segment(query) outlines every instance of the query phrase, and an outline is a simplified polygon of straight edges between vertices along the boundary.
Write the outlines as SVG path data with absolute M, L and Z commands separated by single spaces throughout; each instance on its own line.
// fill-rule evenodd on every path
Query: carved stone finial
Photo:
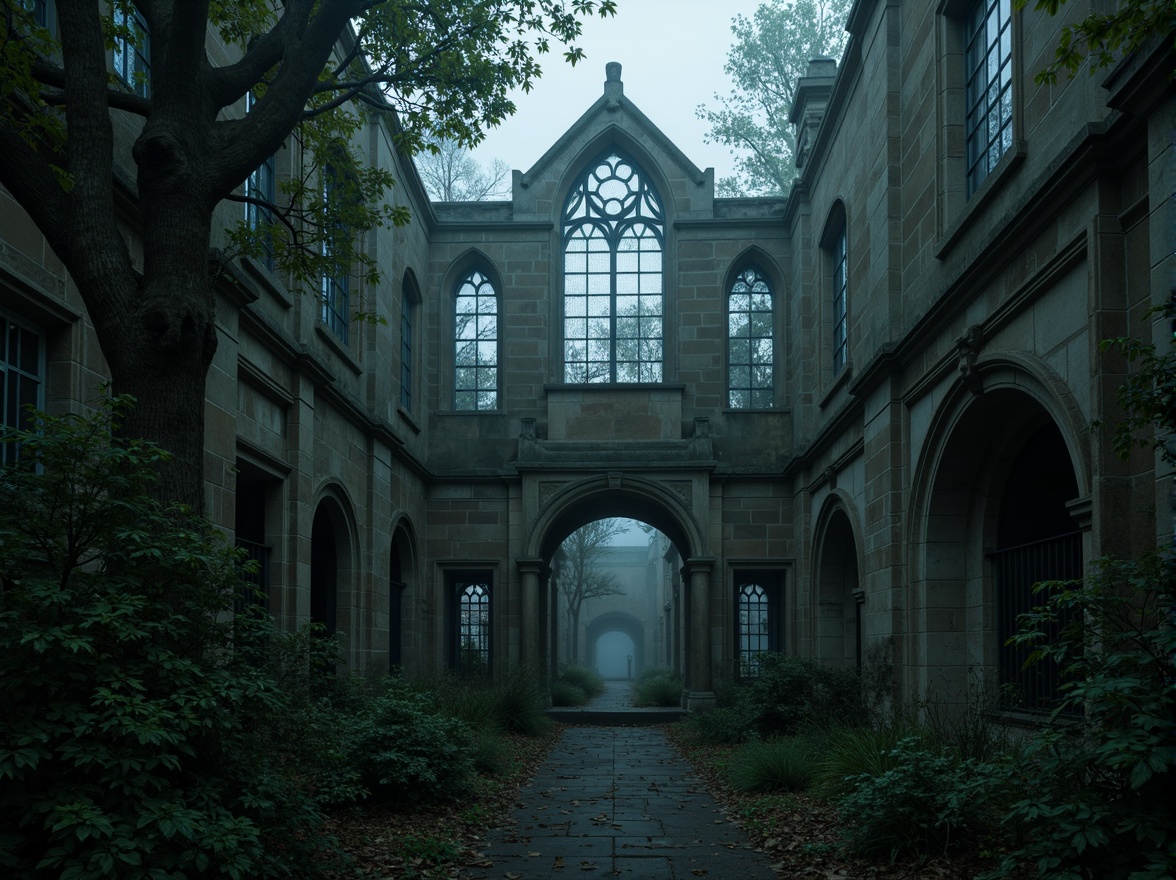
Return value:
M 958 360 L 958 370 L 965 384 L 973 394 L 978 395 L 982 392 L 982 383 L 981 378 L 975 367 L 976 362 L 984 343 L 983 329 L 979 325 L 970 325 L 963 336 L 959 337 L 956 341 Z
M 609 62 L 606 66 L 606 80 L 604 84 L 604 94 L 608 101 L 608 108 L 614 110 L 618 108 L 620 99 L 623 95 L 623 83 L 621 79 L 621 64 L 617 62 Z

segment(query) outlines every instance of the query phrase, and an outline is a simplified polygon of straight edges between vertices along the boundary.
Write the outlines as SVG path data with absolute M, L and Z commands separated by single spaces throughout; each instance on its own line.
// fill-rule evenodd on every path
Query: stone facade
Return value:
M 268 606 L 285 627 L 316 619 L 342 633 L 350 665 L 428 670 L 455 663 L 462 645 L 483 648 L 491 668 L 545 664 L 561 653 L 548 566 L 560 542 L 579 525 L 604 516 L 636 517 L 666 535 L 656 554 L 665 640 L 646 652 L 684 672 L 690 704 L 706 705 L 716 681 L 737 675 L 746 643 L 852 665 L 875 660 L 893 665 L 897 697 L 1007 680 L 1048 696 L 1049 683 L 1020 681 L 1001 645 L 1008 622 L 1027 599 L 1030 582 L 1107 553 L 1135 553 L 1172 535 L 1170 480 L 1147 451 L 1120 462 L 1093 423 L 1113 424 L 1124 364 L 1098 346 L 1108 336 L 1135 335 L 1169 345 L 1170 329 L 1147 314 L 1173 294 L 1174 266 L 1172 47 L 1159 42 L 1103 74 L 1036 87 L 1032 75 L 1050 59 L 1062 21 L 1027 10 L 1011 13 L 1006 123 L 1011 138 L 970 194 L 964 38 L 970 4 L 858 0 L 849 19 L 850 42 L 840 66 L 820 61 L 801 82 L 792 115 L 803 136 L 797 181 L 788 199 L 716 199 L 712 169 L 700 170 L 625 96 L 618 66 L 609 68 L 602 97 L 527 172 L 516 172 L 510 203 L 432 204 L 379 121 L 363 133 L 369 160 L 393 170 L 414 223 L 371 236 L 383 283 L 351 294 L 387 323 L 352 322 L 345 337 L 324 325 L 320 301 L 248 260 L 222 294 L 219 348 L 208 386 L 206 458 L 208 515 L 268 558 Z M 657 194 L 663 214 L 660 380 L 643 384 L 566 382 L 563 212 L 568 192 L 596 162 L 616 151 L 634 165 Z M 82 407 L 106 371 L 78 292 L 19 207 L 0 190 L 0 317 L 39 346 L 28 394 L 53 412 Z M 491 409 L 458 409 L 454 305 L 460 284 L 477 270 L 497 294 Z M 750 266 L 771 290 L 769 386 L 755 409 L 732 405 L 731 290 Z M 301 159 L 292 145 L 276 157 L 279 179 Z M 763 605 L 742 607 L 736 598 L 746 586 L 760 586 Z M 23 375 L 9 352 L 4 371 Z M 223 206 L 226 227 L 240 206 Z

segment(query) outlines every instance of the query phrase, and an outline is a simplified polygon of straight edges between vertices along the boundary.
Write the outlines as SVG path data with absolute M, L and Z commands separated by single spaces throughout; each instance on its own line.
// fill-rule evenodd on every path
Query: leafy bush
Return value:
M 682 722 L 692 735 L 704 742 L 714 744 L 734 744 L 752 741 L 758 736 L 752 721 L 742 709 L 728 707 L 719 707 L 710 711 L 693 713 L 686 717 Z
M 474 749 L 469 726 L 457 719 L 440 713 L 429 696 L 402 686 L 393 686 L 375 698 L 357 726 L 356 736 L 350 746 L 350 759 L 357 768 L 364 785 L 374 796 L 394 800 L 413 800 L 454 797 L 461 793 L 474 773 Z
M 506 740 L 497 732 L 487 728 L 473 729 L 471 736 L 471 756 L 475 769 L 480 773 L 488 775 L 500 775 L 506 773 L 513 766 Z
M 596 671 L 585 667 L 571 665 L 563 667 L 559 676 L 559 680 L 575 686 L 585 693 L 589 699 L 603 693 L 605 685 L 603 677 Z
M 887 754 L 891 767 L 878 775 L 863 774 L 856 778 L 854 789 L 839 801 L 839 810 L 848 851 L 858 857 L 895 859 L 942 854 L 955 845 L 967 842 L 990 825 L 986 805 L 999 788 L 995 773 L 973 761 L 960 761 L 950 755 L 928 751 L 914 738 L 905 738 Z
M 527 736 L 541 736 L 552 728 L 553 723 L 545 712 L 539 680 L 532 674 L 524 670 L 516 669 L 494 683 L 493 690 L 495 697 L 495 717 L 502 730 Z
M 470 678 L 447 675 L 414 679 L 407 684 L 411 689 L 429 696 L 440 713 L 462 720 L 472 728 L 488 727 L 503 733 L 513 732 L 531 736 L 541 735 L 550 730 L 552 723 L 545 714 L 540 688 L 535 676 L 520 670 L 514 670 L 501 679 Z
M 815 744 L 806 738 L 795 737 L 764 742 L 750 743 L 742 746 L 731 755 L 727 763 L 727 779 L 735 790 L 747 792 L 796 792 L 806 790 L 812 783 L 815 753 Z
M 682 679 L 669 670 L 659 668 L 644 671 L 633 686 L 634 701 L 637 706 L 673 707 L 681 705 L 683 685 Z
M 569 707 L 585 705 L 589 700 L 589 696 L 578 686 L 568 681 L 558 680 L 551 685 L 552 705 L 559 707 Z
M 921 742 L 925 732 L 910 724 L 899 722 L 883 728 L 857 727 L 836 727 L 823 732 L 821 754 L 814 769 L 816 790 L 825 797 L 835 799 L 851 793 L 864 776 L 878 777 L 898 766 L 900 753 L 895 751 L 901 741 L 914 739 Z
M 253 615 L 229 615 L 242 587 L 238 556 L 211 527 L 185 509 L 162 506 L 148 496 L 154 465 L 168 454 L 148 443 L 112 439 L 112 427 L 129 402 L 108 402 L 94 416 L 37 417 L 35 432 L 7 432 L 3 440 L 20 444 L 20 463 L 0 470 L 0 710 L 0 870 L 12 878 L 314 877 L 325 849 L 313 803 L 260 734 L 263 719 L 289 711 L 291 703 L 249 651 L 232 647 L 266 643 L 266 620 Z
M 822 727 L 834 722 L 849 725 L 863 724 L 867 719 L 860 681 L 855 670 L 826 666 L 815 660 L 768 652 L 761 657 L 758 676 L 745 684 L 739 691 L 738 707 L 748 713 L 761 738 L 793 735 L 808 727 Z
M 1139 560 L 1101 560 L 1084 582 L 1040 585 L 1051 597 L 1048 604 L 1023 617 L 1016 642 L 1034 647 L 1031 659 L 1058 663 L 1062 669 L 1061 698 L 1046 729 L 1028 740 L 1026 748 L 1030 763 L 1011 770 L 1026 792 L 1009 810 L 1008 822 L 1028 837 L 994 876 L 1009 876 L 1021 861 L 1032 860 L 1040 877 L 1159 878 L 1176 876 L 1176 690 L 1176 631 L 1170 613 L 1176 605 L 1176 561 L 1154 553 Z M 1052 642 L 1044 636 L 1060 621 L 1067 621 Z

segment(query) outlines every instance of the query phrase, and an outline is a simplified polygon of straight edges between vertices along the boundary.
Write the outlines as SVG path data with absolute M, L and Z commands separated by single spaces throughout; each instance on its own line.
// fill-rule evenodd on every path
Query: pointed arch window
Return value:
M 738 596 L 738 643 L 739 677 L 746 678 L 758 676 L 762 656 L 772 650 L 772 638 L 771 591 L 757 581 L 740 584 Z
M 773 405 L 773 294 L 766 278 L 756 267 L 746 267 L 736 278 L 728 294 L 728 344 L 729 406 L 733 409 L 770 409 Z
M 457 610 L 457 630 L 455 668 L 459 674 L 467 676 L 485 675 L 489 672 L 490 662 L 490 588 L 488 583 L 458 583 Z
M 663 380 L 663 281 L 664 215 L 661 200 L 638 165 L 615 148 L 589 167 L 570 191 L 563 210 L 564 287 L 564 381 L 571 383 L 655 383 Z
M 498 298 L 492 283 L 486 275 L 475 269 L 465 276 L 457 288 L 455 303 L 455 409 L 472 411 L 495 410 L 498 406 Z
M 847 306 L 848 293 L 847 272 L 847 242 L 845 225 L 842 223 L 833 241 L 832 258 L 833 273 L 832 278 L 832 369 L 835 376 L 846 366 L 848 353 L 848 329 Z

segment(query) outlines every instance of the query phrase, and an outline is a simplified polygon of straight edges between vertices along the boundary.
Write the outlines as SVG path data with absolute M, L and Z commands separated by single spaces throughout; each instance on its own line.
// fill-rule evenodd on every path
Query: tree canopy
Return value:
M 438 201 L 476 201 L 509 198 L 511 190 L 510 170 L 506 163 L 498 159 L 493 160 L 489 166 L 483 167 L 474 158 L 469 150 L 456 140 L 443 138 L 438 143 L 430 145 L 417 156 L 416 165 L 422 180 L 431 198 Z
M 586 600 L 624 593 L 616 576 L 600 567 L 601 558 L 613 539 L 627 531 L 624 522 L 618 519 L 601 519 L 582 526 L 565 539 L 560 549 L 562 557 L 558 580 L 569 622 L 569 646 L 573 662 L 579 661 L 579 618 L 583 604 Z
M 810 59 L 817 57 L 840 57 L 846 42 L 845 24 L 853 0 L 765 0 L 750 18 L 736 15 L 730 28 L 736 39 L 728 52 L 725 68 L 735 87 L 729 96 L 714 95 L 715 106 L 699 105 L 695 114 L 711 126 L 707 139 L 747 153 L 736 155 L 736 175 L 718 180 L 717 193 L 724 196 L 750 196 L 787 195 L 794 175 L 795 135 L 788 118 L 798 79 L 805 75 Z
M 583 56 L 575 44 L 582 16 L 614 13 L 616 0 L 189 0 L 113 0 L 112 4 L 0 0 L 0 181 L 33 220 L 78 287 L 107 360 L 115 393 L 132 394 L 139 402 L 122 426 L 128 436 L 149 437 L 175 453 L 159 486 L 162 495 L 199 505 L 202 499 L 205 381 L 216 347 L 215 286 L 225 260 L 210 259 L 210 246 L 221 243 L 248 252 L 272 246 L 280 273 L 294 287 L 314 288 L 324 272 L 342 267 L 373 283 L 379 278 L 362 233 L 377 226 L 408 222 L 407 214 L 381 198 L 394 181 L 389 171 L 362 160 L 354 136 L 374 115 L 391 115 L 396 148 L 410 155 L 437 137 L 469 145 L 515 109 L 508 95 L 514 88 L 528 89 L 540 74 L 539 57 L 559 43 L 573 64 Z M 242 189 L 244 182 L 293 136 L 305 158 L 299 174 L 272 197 Z M 218 206 L 226 200 L 257 202 L 273 221 L 262 229 L 242 222 L 223 243 Z
M 1065 70 L 1071 78 L 1088 60 L 1090 74 L 1110 66 L 1123 54 L 1128 54 L 1138 49 L 1148 40 L 1156 36 L 1171 40 L 1176 29 L 1176 4 L 1169 0 L 1123 0 L 1110 12 L 1092 12 L 1074 23 L 1063 25 L 1053 62 L 1034 74 L 1035 83 L 1042 84 L 1056 84 L 1058 73 Z M 1055 16 L 1061 11 L 1067 0 L 1036 0 L 1034 8 Z M 1018 10 L 1027 6 L 1030 0 L 1015 0 Z

